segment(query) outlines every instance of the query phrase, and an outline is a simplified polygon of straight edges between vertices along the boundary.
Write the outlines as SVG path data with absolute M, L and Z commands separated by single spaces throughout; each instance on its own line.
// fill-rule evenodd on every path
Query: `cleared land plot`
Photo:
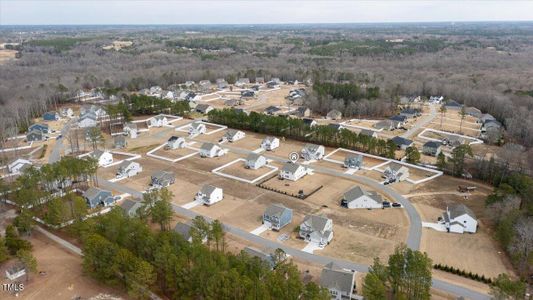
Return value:
M 270 165 L 266 165 L 258 169 L 249 169 L 245 168 L 245 159 L 240 158 L 228 164 L 215 169 L 212 172 L 218 175 L 245 182 L 252 184 L 277 172 L 278 168 L 274 166 Z
M 338 148 L 325 156 L 324 160 L 332 162 L 339 164 L 344 164 L 344 160 L 347 155 L 352 154 L 359 154 L 363 155 L 363 169 L 372 169 L 376 167 L 385 164 L 390 160 L 384 158 L 380 158 L 376 156 L 372 156 L 365 153 L 360 152 L 342 148 Z
M 430 140 L 443 141 L 444 139 L 448 139 L 458 137 L 463 140 L 467 143 L 472 144 L 481 144 L 484 142 L 480 140 L 479 139 L 460 134 L 448 133 L 437 129 L 427 128 L 420 133 L 417 137 L 423 140 Z
M 8 293 L 2 293 L 2 299 L 71 299 L 78 297 L 86 299 L 102 294 L 112 295 L 126 300 L 127 295 L 123 292 L 100 283 L 84 274 L 82 267 L 82 258 L 63 249 L 59 245 L 45 237 L 42 234 L 34 232 L 30 240 L 34 249 L 32 252 L 36 259 L 38 264 L 38 272 L 44 271 L 45 275 L 34 274 L 30 275 L 29 281 L 23 281 L 25 287 L 23 292 L 17 297 Z
M 434 263 L 441 263 L 471 272 L 494 278 L 501 273 L 514 274 L 513 270 L 506 267 L 505 256 L 490 237 L 490 236 L 481 223 L 476 234 L 457 234 L 441 232 L 426 228 L 422 229 L 421 251 L 426 251 Z M 423 204 L 415 204 L 415 206 L 420 213 L 423 221 L 435 222 L 436 218 L 442 214 L 443 210 L 435 207 Z M 456 253 L 461 256 L 450 255 L 450 253 Z
M 160 145 L 157 150 L 152 152 L 152 151 L 148 152 L 152 155 L 159 156 L 163 158 L 165 158 L 171 161 L 176 161 L 184 159 L 190 157 L 195 154 L 199 151 L 192 148 L 187 147 L 179 149 L 165 149 L 165 143 L 162 148 Z M 189 147 L 199 146 L 201 146 L 196 143 L 192 145 Z
M 409 182 L 413 184 L 417 184 L 425 182 L 436 178 L 444 174 L 440 171 L 427 168 L 404 163 L 397 161 L 392 161 L 391 159 L 390 163 L 395 163 L 400 164 L 406 167 L 409 171 L 409 176 L 405 181 Z M 387 168 L 388 164 L 386 164 L 379 167 L 374 169 L 378 171 L 383 171 Z
M 434 129 L 441 130 L 453 133 L 461 133 L 468 136 L 473 137 L 479 137 L 480 133 L 480 129 L 474 129 L 463 126 L 461 129 L 459 125 L 455 125 L 453 121 L 449 123 L 444 121 L 441 127 L 440 122 L 439 120 L 438 122 L 434 120 L 434 121 L 426 126 L 426 128 L 430 128 Z

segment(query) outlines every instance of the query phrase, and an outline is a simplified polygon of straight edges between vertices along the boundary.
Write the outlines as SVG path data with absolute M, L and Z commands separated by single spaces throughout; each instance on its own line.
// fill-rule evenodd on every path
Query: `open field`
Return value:
M 10 60 L 12 60 L 16 59 L 16 55 L 18 51 L 16 50 L 1 49 L 0 52 L 0 64 L 2 64 Z
M 28 281 L 22 281 L 25 285 L 24 291 L 17 297 L 7 293 L 2 292 L 2 299 L 48 299 L 69 300 L 78 297 L 85 299 L 99 295 L 111 295 L 120 299 L 127 299 L 127 295 L 121 291 L 99 283 L 94 280 L 83 273 L 82 266 L 82 258 L 65 250 L 39 233 L 35 232 L 32 236 L 30 240 L 34 247 L 33 254 L 37 260 L 38 265 L 37 272 L 45 272 L 44 275 L 36 274 L 31 274 Z

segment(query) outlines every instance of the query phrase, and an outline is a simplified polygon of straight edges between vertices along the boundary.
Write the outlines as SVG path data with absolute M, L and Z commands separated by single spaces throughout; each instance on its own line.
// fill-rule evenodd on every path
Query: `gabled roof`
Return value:
M 207 196 L 210 196 L 217 188 L 217 187 L 210 185 L 204 185 L 201 189 L 201 193 Z
M 359 186 L 356 186 L 351 189 L 347 191 L 344 195 L 343 199 L 349 202 L 353 201 L 361 197 L 366 195 L 374 200 L 379 203 L 383 202 L 383 200 L 381 196 L 375 192 L 370 192 L 365 190 Z
M 209 104 L 199 104 L 196 106 L 196 110 L 202 112 L 208 111 L 206 110 L 211 107 Z
M 313 119 L 309 118 L 304 118 L 302 119 L 304 124 L 310 126 L 314 123 L 315 123 L 317 122 Z
M 265 141 L 269 143 L 273 142 L 276 138 L 277 139 L 276 137 L 272 136 L 269 136 L 265 137 L 264 141 Z
M 267 207 L 264 213 L 265 215 L 272 216 L 281 217 L 284 212 L 290 210 L 290 209 L 286 207 L 281 204 L 272 204 L 268 207 Z
M 372 126 L 379 129 L 380 128 L 389 128 L 394 127 L 393 122 L 390 120 L 383 120 L 379 122 L 378 122 Z
M 190 126 L 195 129 L 196 129 L 202 126 L 205 127 L 205 124 L 196 121 L 192 123 L 191 124 Z
M 160 181 L 170 180 L 174 179 L 174 175 L 172 172 L 162 171 L 157 171 L 152 174 L 151 178 Z
M 447 107 L 462 107 L 463 105 L 454 100 L 448 100 L 445 105 Z
M 312 152 L 312 153 L 316 152 L 322 147 L 324 146 L 320 145 L 308 143 L 304 145 L 304 150 L 309 151 L 307 152 Z
M 362 129 L 360 132 L 360 134 L 368 136 L 372 136 L 378 133 L 374 132 L 376 131 L 366 129 Z
M 127 160 L 125 160 L 123 161 L 118 165 L 118 169 L 119 171 L 127 169 L 130 165 L 135 164 L 139 164 L 133 161 Z
M 463 204 L 459 204 L 454 206 L 449 210 L 450 215 L 450 219 L 455 219 L 455 218 L 463 215 L 466 214 L 473 218 L 474 219 L 476 219 L 476 217 L 473 211 Z
M 90 200 L 96 198 L 99 194 L 103 192 L 110 193 L 109 191 L 94 187 L 90 187 L 90 188 L 86 190 L 83 194 L 84 197 Z
M 348 294 L 352 294 L 354 282 L 355 273 L 351 271 L 345 270 L 340 267 L 332 262 L 324 267 L 321 273 L 320 282 L 320 286 L 329 289 L 334 289 Z
M 243 251 L 252 257 L 256 257 L 270 265 L 270 267 L 274 268 L 274 260 L 271 254 L 266 253 L 258 249 L 252 247 L 248 247 L 248 246 L 244 248 Z
M 303 224 L 305 224 L 309 227 L 314 231 L 317 231 L 322 232 L 325 230 L 326 226 L 327 223 L 330 219 L 326 217 L 315 215 L 307 215 L 304 219 Z
M 225 135 L 225 136 L 230 137 L 234 137 L 241 131 L 233 129 L 228 129 Z
M 391 139 L 397 146 L 409 146 L 414 143 L 413 142 L 413 141 L 404 138 L 399 136 L 396 136 Z
M 393 162 L 389 164 L 388 167 L 389 168 L 394 171 L 400 171 L 398 170 L 404 169 L 409 170 L 404 165 Z
M 185 240 L 190 240 L 188 239 L 192 237 L 191 236 L 190 232 L 193 227 L 192 225 L 184 223 L 178 222 L 175 226 L 174 231 L 181 235 Z
M 137 210 L 138 208 L 141 204 L 141 202 L 132 200 L 130 199 L 125 199 L 120 205 L 120 206 L 126 213 L 131 214 L 129 213 L 133 210 Z
M 106 153 L 110 153 L 109 152 L 100 150 L 101 149 L 96 149 L 98 150 L 94 150 L 91 154 L 92 157 L 98 159 L 103 155 Z
M 254 162 L 258 160 L 259 158 L 263 157 L 262 155 L 255 153 L 251 153 L 247 156 L 246 161 Z
M 429 141 L 427 142 L 422 146 L 425 147 L 436 149 L 440 147 L 441 145 L 441 143 L 436 141 Z
M 288 163 L 290 162 L 286 163 L 285 163 L 282 169 L 283 172 L 291 173 L 295 173 L 299 168 L 304 168 L 301 165 L 293 163 Z
M 210 151 L 214 148 L 217 148 L 218 146 L 212 143 L 206 142 L 207 143 L 203 143 L 201 147 L 201 150 Z
M 276 112 L 281 110 L 281 109 L 275 106 L 270 106 L 266 108 L 265 111 L 271 113 Z
M 407 117 L 402 115 L 397 115 L 390 117 L 389 120 L 400 122 L 405 122 L 407 119 Z

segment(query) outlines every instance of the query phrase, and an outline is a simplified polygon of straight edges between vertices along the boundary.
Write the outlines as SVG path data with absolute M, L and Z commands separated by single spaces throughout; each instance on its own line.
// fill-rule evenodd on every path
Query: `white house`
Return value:
M 22 172 L 25 169 L 32 166 L 32 163 L 28 160 L 20 158 L 17 159 L 9 164 L 8 165 L 8 169 L 9 173 L 13 174 L 17 174 Z
M 73 112 L 72 108 L 63 108 L 60 110 L 61 116 L 71 118 L 73 117 Z
M 13 281 L 25 275 L 26 275 L 26 270 L 25 266 L 21 263 L 18 263 L 5 270 L 5 274 L 8 279 Z
M 86 113 L 88 114 L 84 114 L 78 121 L 78 127 L 83 128 L 97 127 L 97 118 L 95 114 L 93 113 Z
M 352 270 L 344 269 L 332 262 L 324 266 L 321 273 L 320 280 L 320 286 L 327 289 L 331 295 L 331 299 L 339 300 L 344 299 L 352 299 L 355 295 L 354 291 L 356 286 L 355 281 L 355 277 L 356 273 Z
M 403 181 L 409 177 L 409 169 L 406 167 L 400 164 L 396 163 L 390 163 L 386 168 L 384 171 L 384 176 L 389 183 L 396 182 L 396 181 L 400 182 Z
M 138 128 L 136 123 L 130 122 L 127 123 L 126 122 L 123 128 L 124 133 L 126 133 L 129 137 L 133 139 L 137 138 L 139 131 L 138 133 Z
M 325 153 L 325 149 L 324 146 L 320 145 L 312 144 L 306 144 L 302 150 L 301 149 L 301 154 L 304 159 L 307 160 L 318 160 L 322 159 Z
M 226 139 L 230 142 L 234 142 L 244 138 L 245 137 L 245 133 L 244 132 L 239 130 L 230 129 L 225 133 L 224 138 Z
M 95 158 L 98 162 L 98 165 L 101 166 L 105 166 L 111 164 L 113 161 L 113 156 L 110 152 L 106 151 L 98 150 L 96 150 L 91 153 L 91 157 Z
M 200 156 L 203 157 L 208 157 L 210 158 L 224 156 L 225 152 L 221 147 L 215 144 L 211 143 L 203 143 L 200 149 Z
M 280 143 L 279 139 L 275 137 L 271 136 L 267 136 L 262 142 L 260 147 L 268 151 L 271 151 L 279 147 Z
M 330 243 L 333 237 L 333 224 L 332 220 L 328 218 L 323 216 L 313 215 L 307 215 L 304 219 L 300 226 L 299 236 L 303 239 L 309 242 L 312 242 L 323 248 Z
M 195 197 L 195 201 L 200 201 L 205 205 L 209 206 L 213 204 L 222 200 L 223 198 L 223 190 L 220 188 L 210 185 L 204 185 L 201 190 L 197 193 Z
M 116 176 L 118 178 L 124 178 L 131 177 L 136 175 L 142 171 L 142 167 L 141 166 L 138 162 L 126 160 L 119 164 L 119 165 Z
M 168 125 L 168 119 L 164 116 L 162 115 L 158 115 L 153 117 L 148 120 L 148 127 L 162 127 L 166 125 Z
M 359 186 L 356 186 L 344 193 L 343 198 L 341 201 L 341 206 L 347 208 L 351 209 L 362 208 L 370 209 L 375 208 L 383 208 L 383 200 L 381 196 L 377 193 L 373 191 L 371 192 L 365 190 Z
M 198 112 L 202 114 L 208 114 L 210 111 L 214 110 L 214 107 L 210 106 L 212 105 L 204 104 L 198 104 L 195 109 Z
M 306 168 L 298 164 L 292 163 L 286 163 L 280 171 L 279 176 L 281 179 L 285 179 L 293 181 L 296 181 L 303 177 L 308 173 Z
M 191 136 L 195 136 L 206 133 L 207 129 L 205 124 L 200 122 L 193 122 L 189 127 L 189 135 Z
M 442 103 L 442 102 L 444 99 L 444 97 L 442 96 L 431 96 L 429 99 L 429 103 L 438 104 Z
M 454 233 L 462 233 L 466 232 L 471 233 L 476 233 L 477 229 L 478 222 L 475 215 L 472 210 L 471 210 L 463 204 L 459 204 L 451 208 L 447 208 L 447 210 L 443 213 L 441 223 L 444 224 L 448 231 Z
M 185 147 L 187 143 L 183 137 L 182 137 L 173 136 L 169 138 L 166 145 L 165 146 L 166 149 L 180 149 Z
M 254 153 L 250 153 L 246 159 L 245 163 L 245 167 L 250 169 L 254 169 L 255 170 L 260 168 L 266 165 L 267 162 L 265 157 L 261 155 Z

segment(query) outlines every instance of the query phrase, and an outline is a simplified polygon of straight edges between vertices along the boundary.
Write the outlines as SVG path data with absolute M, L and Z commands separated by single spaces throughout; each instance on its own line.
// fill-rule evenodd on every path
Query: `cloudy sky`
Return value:
M 235 1 L 193 0 L 188 1 L 170 0 L 58 0 L 53 1 L 43 0 L 0 0 L 0 25 L 36 24 L 40 25 L 57 24 L 250 24 L 301 23 L 355 23 L 378 22 L 423 22 L 446 21 L 533 21 L 533 1 L 493 1 L 489 0 L 468 1 L 464 0 L 416 1 L 390 0 L 386 1 L 334 1 L 311 0 L 303 1 L 279 0 L 275 1 L 265 0 L 240 0 Z

